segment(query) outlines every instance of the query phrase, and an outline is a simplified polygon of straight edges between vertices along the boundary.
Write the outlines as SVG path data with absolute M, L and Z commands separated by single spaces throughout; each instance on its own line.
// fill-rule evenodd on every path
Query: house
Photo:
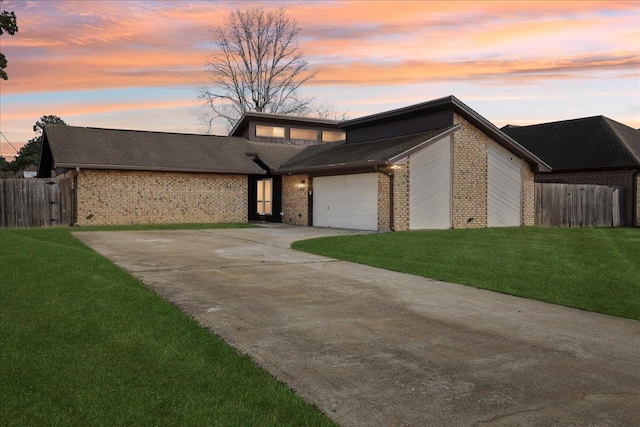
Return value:
M 33 178 L 37 176 L 37 166 L 33 165 L 30 166 L 22 171 L 23 175 L 23 178 Z
M 640 131 L 603 116 L 596 116 L 527 126 L 515 126 L 509 125 L 501 129 L 505 133 L 542 159 L 552 167 L 553 171 L 536 173 L 535 182 L 609 185 L 624 187 L 625 213 L 625 225 L 640 226 L 640 151 Z
M 551 170 L 548 165 L 455 97 L 450 96 L 408 107 L 343 122 L 255 113 L 247 113 L 227 136 L 193 135 L 48 125 L 45 129 L 39 176 L 46 176 L 52 172 L 72 176 L 74 181 L 78 225 L 136 223 L 277 221 L 291 224 L 378 230 L 393 230 L 534 225 L 534 173 Z

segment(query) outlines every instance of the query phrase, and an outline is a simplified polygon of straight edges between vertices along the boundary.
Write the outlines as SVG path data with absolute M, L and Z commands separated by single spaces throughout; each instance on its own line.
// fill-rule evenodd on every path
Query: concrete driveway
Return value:
M 344 426 L 525 426 L 640 426 L 640 322 L 591 313 L 306 254 L 288 249 L 292 240 L 347 233 L 340 230 L 279 226 L 258 229 L 116 232 L 77 232 L 76 236 L 148 285 L 230 343 Z

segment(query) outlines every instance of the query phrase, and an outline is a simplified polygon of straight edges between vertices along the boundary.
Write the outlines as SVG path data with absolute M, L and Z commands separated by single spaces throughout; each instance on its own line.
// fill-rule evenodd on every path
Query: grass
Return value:
M 51 425 L 80 426 L 94 425 L 215 426 L 276 426 L 333 425 L 329 419 L 316 408 L 304 402 L 288 388 L 139 282 L 73 237 L 69 228 L 0 230 L 0 424 L 4 426 Z M 82 230 L 104 229 L 83 226 Z M 192 228 L 174 225 L 168 228 Z
M 292 248 L 304 251 L 359 263 L 499 292 L 616 316 L 640 320 L 640 230 L 631 228 L 551 228 L 521 227 L 466 230 L 449 230 L 417 231 L 321 238 L 295 242 Z

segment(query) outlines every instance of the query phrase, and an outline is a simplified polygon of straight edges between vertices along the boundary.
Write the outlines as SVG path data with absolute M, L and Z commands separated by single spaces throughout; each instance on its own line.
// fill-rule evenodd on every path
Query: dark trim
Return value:
M 308 176 L 313 177 L 318 177 L 340 175 L 346 175 L 368 173 L 373 173 L 379 171 L 379 166 L 373 165 L 374 166 L 362 167 L 351 167 L 339 168 L 324 170 L 318 170 L 311 172 L 307 172 Z
M 232 130 L 230 131 L 229 136 L 236 136 L 240 130 L 246 128 L 250 123 L 259 124 L 274 124 L 289 125 L 287 126 L 304 124 L 313 127 L 324 127 L 330 129 L 340 129 L 340 122 L 335 120 L 323 119 L 317 119 L 306 117 L 293 116 L 256 112 L 246 112 L 236 123 Z
M 208 174 L 235 174 L 239 175 L 262 174 L 255 170 L 228 170 L 224 169 L 212 170 L 206 170 L 182 168 L 156 167 L 150 166 L 138 166 L 116 165 L 77 164 L 65 163 L 55 163 L 56 168 L 80 168 L 85 169 L 108 170 L 140 171 L 167 172 L 201 173 Z M 261 172 L 265 174 L 267 172 Z
M 307 222 L 308 226 L 313 226 L 313 192 L 314 194 L 313 185 L 313 178 L 312 176 L 308 176 L 308 182 L 307 193 L 308 197 L 307 202 L 307 211 L 308 209 Z
M 347 171 L 363 169 L 370 169 L 374 172 L 376 167 L 389 165 L 389 162 L 384 160 L 372 160 L 370 161 L 355 163 L 346 163 L 330 165 L 312 166 L 300 168 L 280 169 L 275 171 L 276 174 L 310 174 L 315 176 L 337 174 L 337 171 Z M 353 173 L 354 172 L 348 172 L 344 174 Z
M 282 218 L 280 214 L 282 210 L 282 177 L 278 175 L 266 174 L 268 175 L 252 175 L 248 176 L 248 219 L 251 221 L 255 221 L 274 222 L 278 223 L 282 222 Z M 261 215 L 257 213 L 257 181 L 266 179 L 272 179 L 272 215 Z
M 452 95 L 418 104 L 343 122 L 340 126 L 347 131 L 386 123 L 390 123 L 450 109 L 457 113 L 505 148 L 523 158 L 530 164 L 535 164 L 537 171 L 551 171 L 551 167 L 541 159 L 521 145 L 475 111 Z
M 72 225 L 76 225 L 78 218 L 78 176 L 81 169 L 77 168 L 73 173 L 73 180 L 72 213 Z

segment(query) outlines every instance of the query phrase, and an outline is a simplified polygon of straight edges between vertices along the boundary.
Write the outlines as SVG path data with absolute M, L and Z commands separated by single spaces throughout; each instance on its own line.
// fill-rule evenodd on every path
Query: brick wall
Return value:
M 399 168 L 394 170 L 394 230 L 399 231 L 408 230 L 410 225 L 409 193 L 410 187 L 409 175 L 410 173 L 410 162 L 408 161 L 406 165 L 401 165 Z
M 535 225 L 535 189 L 534 174 L 531 167 L 527 162 L 523 162 L 522 173 L 522 226 L 531 226 Z
M 388 231 L 391 229 L 390 218 L 391 201 L 390 196 L 390 190 L 391 178 L 387 173 L 378 172 L 378 231 Z
M 567 183 L 582 184 L 593 184 L 625 187 L 625 225 L 633 225 L 633 215 L 634 205 L 637 205 L 637 200 L 634 204 L 634 185 L 638 184 L 633 182 L 634 170 L 612 170 L 609 171 L 571 172 L 561 172 L 537 173 L 535 176 L 535 182 Z
M 282 178 L 282 211 L 283 213 L 282 222 L 288 224 L 308 226 L 309 209 L 311 208 L 308 204 L 309 176 L 305 174 L 297 174 L 295 175 L 284 175 Z M 301 189 L 301 180 L 305 181 L 304 187 Z
M 454 114 L 454 123 L 463 125 L 460 129 L 452 135 L 453 144 L 452 155 L 452 228 L 478 228 L 487 227 L 487 203 L 488 191 L 487 187 L 488 173 L 488 165 L 487 158 L 489 137 L 458 114 Z
M 243 222 L 247 222 L 248 202 L 248 190 L 247 177 L 243 175 L 180 173 L 137 171 L 91 170 L 84 169 L 79 171 L 77 192 L 78 202 L 78 225 L 148 224 L 158 223 Z

